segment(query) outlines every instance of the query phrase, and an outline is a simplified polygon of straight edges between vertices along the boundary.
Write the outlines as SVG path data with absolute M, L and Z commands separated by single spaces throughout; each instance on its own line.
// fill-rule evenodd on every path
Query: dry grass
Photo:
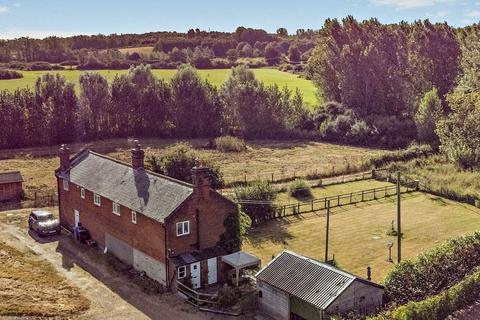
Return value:
M 353 166 L 362 164 L 372 156 L 384 152 L 383 150 L 378 150 L 314 142 L 295 141 L 291 142 L 275 141 L 258 141 L 248 142 L 249 148 L 245 152 L 231 153 L 225 153 L 215 150 L 208 150 L 200 148 L 208 141 L 200 139 L 188 140 L 197 150 L 201 158 L 220 166 L 226 181 L 242 179 L 246 173 L 248 181 L 257 178 L 270 179 L 273 172 L 275 178 L 296 175 L 305 175 L 314 171 L 325 172 L 339 171 L 348 166 Z M 24 188 L 28 197 L 32 197 L 35 190 L 48 194 L 56 191 L 54 171 L 59 165 L 57 154 L 58 146 L 8 150 L 2 150 L 0 157 L 0 171 L 20 170 L 25 178 Z M 83 148 L 88 147 L 126 162 L 130 162 L 130 146 L 127 139 L 113 139 L 88 143 L 79 143 L 70 145 L 72 152 L 77 152 Z M 142 139 L 141 142 L 147 154 L 161 154 L 166 147 L 178 141 L 173 139 Z
M 362 276 L 366 276 L 366 268 L 371 265 L 374 281 L 382 281 L 394 264 L 387 262 L 388 252 L 387 243 L 396 239 L 385 234 L 391 227 L 391 221 L 396 219 L 396 208 L 395 197 L 390 197 L 357 205 L 332 209 L 332 216 L 330 222 L 330 258 L 334 255 L 341 268 Z M 403 240 L 403 259 L 412 259 L 421 252 L 435 246 L 447 239 L 480 229 L 480 209 L 434 196 L 416 192 L 402 196 L 402 230 L 405 236 Z M 243 245 L 243 249 L 260 257 L 264 266 L 273 257 L 284 249 L 288 249 L 322 260 L 324 259 L 325 233 L 325 225 L 326 219 L 321 211 L 322 216 L 313 213 L 278 221 L 272 221 L 260 227 L 251 230 L 247 239 Z M 396 246 L 393 251 L 394 261 L 396 260 Z
M 145 46 L 141 47 L 132 47 L 120 48 L 119 51 L 124 54 L 126 53 L 131 54 L 135 52 L 141 54 L 149 54 L 152 52 L 153 52 L 154 47 L 150 46 Z
M 77 314 L 89 308 L 89 301 L 81 295 L 78 289 L 69 285 L 67 281 L 56 272 L 52 265 L 41 259 L 32 252 L 15 248 L 0 241 L 0 289 L 0 315 L 29 316 L 65 316 Z

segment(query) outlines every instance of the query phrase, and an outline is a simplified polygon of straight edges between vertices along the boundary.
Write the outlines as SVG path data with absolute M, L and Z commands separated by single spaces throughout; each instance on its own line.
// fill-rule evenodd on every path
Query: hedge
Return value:
M 431 146 L 427 145 L 422 145 L 412 144 L 406 149 L 393 152 L 385 153 L 378 156 L 374 157 L 370 160 L 370 164 L 374 167 L 378 168 L 386 164 L 397 161 L 406 161 L 423 157 L 427 157 L 435 153 Z
M 374 317 L 367 319 L 372 320 L 427 320 L 444 319 L 449 315 L 456 311 L 465 307 L 477 300 L 480 295 L 480 269 L 476 269 L 474 273 L 465 277 L 462 281 L 451 287 L 445 291 L 439 294 L 418 302 L 410 302 L 391 311 L 387 311 Z

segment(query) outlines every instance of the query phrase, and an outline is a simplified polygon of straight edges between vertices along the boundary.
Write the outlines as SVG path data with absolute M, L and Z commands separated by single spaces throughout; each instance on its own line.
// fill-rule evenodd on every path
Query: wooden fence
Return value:
M 181 293 L 186 297 L 187 301 L 196 306 L 202 306 L 206 305 L 212 307 L 217 305 L 218 295 L 214 294 L 203 293 L 195 290 L 178 281 L 177 282 L 177 290 Z

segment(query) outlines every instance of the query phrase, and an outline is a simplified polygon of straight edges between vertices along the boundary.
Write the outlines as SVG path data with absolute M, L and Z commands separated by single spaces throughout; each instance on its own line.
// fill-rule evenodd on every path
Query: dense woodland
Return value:
M 153 78 L 149 65 L 132 66 L 126 75 L 118 76 L 110 84 L 98 73 L 87 73 L 81 76 L 79 94 L 60 76 L 48 75 L 38 80 L 34 90 L 26 89 L 0 93 L 0 122 L 7 124 L 0 128 L 0 144 L 3 148 L 127 136 L 212 137 L 229 134 L 249 138 L 308 138 L 360 145 L 386 146 L 393 148 L 403 147 L 415 140 L 439 148 L 452 160 L 464 167 L 471 167 L 480 161 L 480 134 L 478 130 L 480 101 L 479 87 L 480 27 L 476 25 L 457 30 L 445 24 L 433 24 L 428 21 L 385 25 L 375 19 L 359 22 L 350 16 L 340 21 L 328 19 L 319 31 L 298 31 L 293 37 L 280 28 L 275 36 L 260 30 L 240 28 L 233 34 L 205 32 L 193 29 L 186 34 L 168 33 L 159 39 L 158 33 L 138 36 L 100 36 L 37 40 L 38 47 L 56 41 L 69 50 L 102 49 L 118 46 L 151 44 L 155 41 L 157 53 L 176 54 L 206 50 L 227 56 L 230 46 L 247 51 L 264 43 L 266 53 L 273 45 L 280 46 L 283 41 L 315 41 L 315 48 L 309 53 L 306 75 L 318 86 L 320 101 L 331 101 L 319 105 L 312 111 L 304 107 L 301 94 L 285 88 L 262 85 L 244 65 L 234 68 L 229 79 L 219 89 L 200 78 L 191 64 L 180 64 L 174 78 L 168 82 Z M 306 47 L 296 52 L 286 45 L 283 51 L 301 57 Z M 7 47 L 24 43 L 26 38 L 7 42 Z M 25 53 L 22 57 L 26 61 L 36 60 Z M 23 50 L 21 44 L 14 55 Z M 35 55 L 43 51 L 34 49 Z M 179 59 L 179 63 L 192 61 Z
M 10 40 L 0 40 L 0 62 L 11 68 L 16 68 L 26 70 L 40 70 L 76 66 L 80 69 L 127 69 L 132 64 L 150 64 L 154 68 L 175 68 L 183 63 L 189 63 L 198 68 L 227 68 L 236 65 L 239 60 L 253 67 L 269 65 L 277 65 L 284 62 L 291 66 L 300 65 L 307 60 L 311 51 L 315 45 L 315 37 L 319 34 L 311 30 L 298 29 L 294 35 L 288 35 L 286 28 L 279 28 L 275 34 L 270 34 L 261 29 L 238 27 L 234 33 L 218 32 L 208 32 L 197 29 L 190 29 L 187 33 L 167 32 L 158 32 L 141 34 L 77 36 L 65 38 L 49 37 L 41 40 L 25 38 Z M 150 46 L 155 49 L 151 52 L 144 52 L 140 49 L 122 53 L 118 48 Z

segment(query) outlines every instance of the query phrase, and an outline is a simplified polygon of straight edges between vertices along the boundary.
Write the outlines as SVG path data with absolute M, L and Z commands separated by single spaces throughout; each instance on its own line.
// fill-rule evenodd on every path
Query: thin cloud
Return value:
M 6 6 L 4 6 L 0 5 L 0 14 L 4 14 L 9 12 L 9 8 Z
M 396 8 L 397 9 L 411 9 L 421 7 L 430 7 L 439 4 L 450 2 L 452 2 L 452 0 L 370 0 L 374 5 L 379 6 L 392 6 Z
M 476 18 L 480 17 L 480 10 L 470 10 L 472 11 L 468 11 L 465 15 L 465 16 L 470 17 Z
M 0 39 L 14 39 L 22 37 L 27 37 L 37 39 L 42 39 L 50 36 L 67 37 L 77 35 L 81 33 L 55 30 L 33 30 L 17 28 L 11 28 L 4 31 L 0 31 Z

